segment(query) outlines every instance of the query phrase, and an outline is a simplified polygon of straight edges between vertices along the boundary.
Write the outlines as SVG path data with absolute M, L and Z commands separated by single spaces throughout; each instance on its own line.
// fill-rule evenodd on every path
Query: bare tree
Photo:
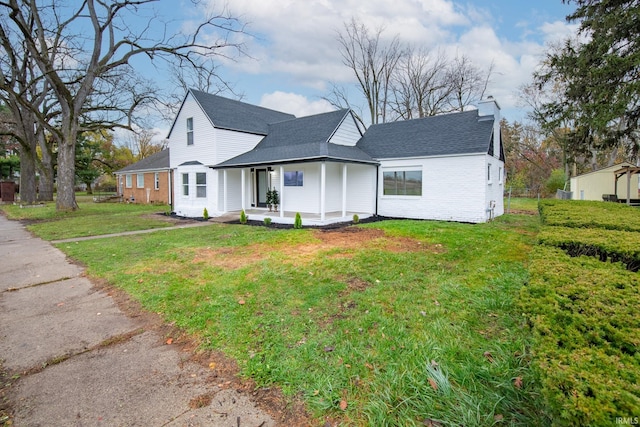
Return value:
M 148 87 L 139 85 L 130 75 L 131 68 L 129 62 L 135 57 L 147 57 L 153 61 L 162 60 L 196 68 L 206 68 L 209 60 L 229 48 L 241 51 L 241 46 L 230 41 L 229 36 L 235 32 L 243 32 L 242 26 L 226 12 L 208 17 L 188 35 L 180 34 L 171 36 L 167 24 L 160 22 L 155 16 L 139 29 L 127 25 L 127 18 L 140 14 L 138 10 L 158 0 L 123 0 L 117 1 L 85 0 L 72 7 L 61 1 L 12 0 L 0 0 L 0 12 L 9 18 L 0 22 L 4 38 L 12 34 L 17 38 L 8 47 L 2 42 L 4 51 L 21 45 L 48 83 L 60 109 L 60 115 L 54 128 L 49 122 L 41 124 L 49 129 L 58 147 L 58 195 L 56 204 L 57 210 L 72 210 L 77 208 L 74 191 L 75 175 L 75 149 L 78 132 L 83 130 L 83 123 L 113 127 L 117 126 L 130 127 L 133 111 L 151 97 Z M 223 35 L 215 42 L 203 41 L 205 34 L 209 29 Z M 110 89 L 126 87 L 131 98 L 114 96 Z M 164 35 L 154 37 L 154 32 Z
M 451 84 L 447 77 L 448 62 L 443 52 L 439 51 L 434 54 L 424 49 L 418 49 L 410 48 L 401 59 L 394 75 L 392 90 L 393 96 L 390 105 L 392 112 L 400 119 L 404 120 L 432 116 L 446 111 L 448 101 L 452 91 Z
M 151 155 L 161 151 L 167 147 L 165 139 L 158 143 L 153 141 L 153 139 L 158 133 L 149 129 L 139 129 L 128 134 L 125 140 L 126 147 L 134 154 L 137 161 L 141 160 Z
M 452 91 L 449 102 L 452 111 L 463 111 L 466 106 L 471 105 L 483 99 L 493 71 L 493 63 L 486 72 L 474 65 L 468 57 L 463 56 L 457 56 L 449 63 L 448 77 Z
M 362 23 L 354 18 L 349 23 L 345 23 L 344 33 L 338 33 L 338 40 L 341 46 L 341 52 L 343 63 L 353 71 L 358 82 L 358 87 L 365 98 L 370 115 L 371 124 L 385 122 L 391 87 L 391 80 L 395 69 L 403 53 L 400 44 L 398 36 L 393 37 L 391 41 L 385 44 L 381 38 L 384 28 L 379 28 L 373 33 Z

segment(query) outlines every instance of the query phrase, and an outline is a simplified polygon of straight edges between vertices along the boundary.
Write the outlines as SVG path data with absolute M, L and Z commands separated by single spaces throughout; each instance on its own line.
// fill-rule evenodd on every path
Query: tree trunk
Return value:
M 22 203 L 32 204 L 36 202 L 37 197 L 36 190 L 36 162 L 35 158 L 36 154 L 35 147 L 35 143 L 28 142 L 31 146 L 20 145 L 20 199 Z
M 44 135 L 39 135 L 39 144 L 42 155 L 41 160 L 38 164 L 38 169 L 40 176 L 38 198 L 41 201 L 54 201 L 54 175 L 53 156 L 51 150 L 51 144 L 47 144 Z
M 58 166 L 57 181 L 57 188 L 56 209 L 59 211 L 68 211 L 77 209 L 77 205 L 75 195 L 75 145 L 73 141 L 75 141 L 76 133 L 70 130 L 64 132 L 64 140 L 58 145 L 58 155 L 57 162 Z

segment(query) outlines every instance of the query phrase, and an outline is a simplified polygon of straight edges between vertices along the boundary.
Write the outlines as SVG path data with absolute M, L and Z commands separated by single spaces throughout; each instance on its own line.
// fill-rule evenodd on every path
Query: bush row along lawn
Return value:
M 64 244 L 59 247 L 88 266 L 88 273 L 123 288 L 149 310 L 159 313 L 199 339 L 203 348 L 220 349 L 238 361 L 242 374 L 255 380 L 259 386 L 277 385 L 289 396 L 302 396 L 313 415 L 338 417 L 346 425 L 407 426 L 428 424 L 432 419 L 446 425 L 482 426 L 500 424 L 529 426 L 549 424 L 539 397 L 540 386 L 530 368 L 530 332 L 517 305 L 518 293 L 527 279 L 526 260 L 537 230 L 538 217 L 527 215 L 506 215 L 491 223 L 475 225 L 422 221 L 388 221 L 363 225 L 344 231 L 345 241 L 370 236 L 358 244 L 323 244 L 328 232 L 309 230 L 280 230 L 257 227 L 217 224 L 196 229 L 168 230 L 150 234 Z
M 74 211 L 62 212 L 56 212 L 55 202 L 50 202 L 41 207 L 30 207 L 22 208 L 18 205 L 4 205 L 0 207 L 5 213 L 9 219 L 26 221 L 30 223 L 27 228 L 41 237 L 48 240 L 53 240 L 115 233 L 129 231 L 166 227 L 172 225 L 163 220 L 153 218 L 154 213 L 162 213 L 170 209 L 166 206 L 114 203 L 95 203 L 91 201 L 78 201 L 79 209 Z
M 568 201 L 549 199 L 540 201 L 540 214 L 542 222 L 546 225 L 551 226 L 558 226 L 574 228 L 593 228 L 636 232 L 640 232 L 640 214 L 638 209 L 634 209 L 620 203 L 593 201 Z
M 540 233 L 540 244 L 532 253 L 529 284 L 521 290 L 521 303 L 536 337 L 534 365 L 541 378 L 543 394 L 556 425 L 615 425 L 617 417 L 637 417 L 640 413 L 640 317 L 637 312 L 640 305 L 640 276 L 626 268 L 637 261 L 637 246 L 640 241 L 640 233 L 607 230 L 614 224 L 636 224 L 640 216 L 640 210 L 602 202 L 582 203 L 570 201 L 546 201 L 541 204 L 542 217 L 551 224 L 562 224 L 580 228 L 543 226 Z M 632 259 L 624 264 L 609 261 L 623 260 L 621 254 Z M 585 206 L 592 217 L 584 217 Z

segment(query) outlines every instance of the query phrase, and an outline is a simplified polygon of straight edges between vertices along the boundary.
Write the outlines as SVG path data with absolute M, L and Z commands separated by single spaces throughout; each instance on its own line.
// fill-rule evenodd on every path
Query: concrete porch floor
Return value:
M 371 214 L 352 212 L 347 212 L 345 217 L 341 211 L 326 212 L 323 221 L 320 214 L 300 212 L 303 226 L 323 226 L 345 222 L 352 222 L 354 214 L 357 214 L 361 220 L 372 216 Z M 254 221 L 262 221 L 267 217 L 271 218 L 273 223 L 288 224 L 294 224 L 296 212 L 286 211 L 280 216 L 281 212 L 271 212 L 267 209 L 255 208 L 245 209 L 248 219 Z M 225 214 L 225 216 L 234 216 L 239 219 L 241 211 L 235 211 Z

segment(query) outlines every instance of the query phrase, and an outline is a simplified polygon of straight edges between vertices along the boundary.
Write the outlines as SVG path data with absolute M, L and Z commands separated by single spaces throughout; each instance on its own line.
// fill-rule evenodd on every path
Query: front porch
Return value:
M 308 213 L 300 212 L 303 227 L 310 226 L 314 226 L 318 227 L 345 222 L 353 222 L 353 214 L 357 214 L 360 220 L 371 217 L 371 214 L 354 212 L 346 212 L 345 216 L 342 211 L 334 211 L 330 212 L 325 212 L 324 219 L 322 219 L 320 214 Z M 285 224 L 289 224 L 293 225 L 295 220 L 296 212 L 291 211 L 277 212 L 270 211 L 267 209 L 251 208 L 244 211 L 249 220 L 262 222 L 265 218 L 269 217 L 273 223 Z M 229 215 L 234 216 L 239 219 L 241 211 L 236 211 L 225 214 L 225 216 Z

